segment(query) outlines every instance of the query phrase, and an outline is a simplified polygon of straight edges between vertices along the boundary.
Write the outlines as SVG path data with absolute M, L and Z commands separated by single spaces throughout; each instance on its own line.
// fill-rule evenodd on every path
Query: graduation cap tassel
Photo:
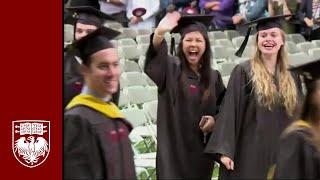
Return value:
M 175 40 L 173 35 L 171 35 L 171 39 L 170 50 L 170 54 L 174 56 L 176 55 L 175 46 Z
M 250 25 L 249 27 L 246 34 L 245 38 L 241 45 L 239 49 L 235 54 L 236 56 L 241 57 L 245 49 L 250 35 L 252 27 Z
M 76 35 L 75 37 L 76 31 L 76 25 L 77 21 L 75 21 L 73 27 L 73 43 L 76 39 Z

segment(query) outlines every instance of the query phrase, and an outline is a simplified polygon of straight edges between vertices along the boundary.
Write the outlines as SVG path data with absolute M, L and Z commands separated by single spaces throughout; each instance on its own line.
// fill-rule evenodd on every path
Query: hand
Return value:
M 291 11 L 287 8 L 286 7 L 283 11 L 283 14 L 286 15 L 292 15 Z M 289 20 L 290 20 L 292 16 L 287 17 L 284 19 Z
M 196 7 L 197 6 L 197 2 L 198 1 L 194 0 L 190 3 L 190 7 Z
M 244 18 L 240 15 L 235 15 L 232 17 L 233 23 L 234 24 L 240 24 L 243 20 Z
M 224 155 L 222 155 L 220 159 L 221 162 L 223 163 L 227 170 L 234 170 L 234 162 L 228 157 Z
M 305 22 L 308 27 L 312 27 L 314 25 L 313 20 L 308 18 L 304 18 L 304 20 Z
M 216 1 L 215 1 L 213 2 L 212 3 L 211 10 L 214 11 L 220 10 L 220 2 Z
M 205 7 L 204 8 L 208 10 L 210 9 L 211 10 L 219 10 L 220 8 L 220 2 L 216 1 L 212 1 L 214 2 L 209 2 L 205 3 Z
M 159 23 L 155 31 L 159 35 L 164 35 L 166 32 L 170 32 L 173 28 L 177 26 L 179 19 L 180 21 L 181 16 L 179 12 L 175 11 L 173 12 L 168 12 L 164 17 Z
M 129 24 L 137 24 L 142 21 L 142 18 L 140 17 L 133 16 L 130 20 Z
M 214 124 L 215 124 L 215 121 L 213 117 L 212 116 L 204 115 L 206 116 L 202 116 L 202 117 L 199 124 L 200 128 L 201 129 L 203 133 L 207 133 L 212 132 Z

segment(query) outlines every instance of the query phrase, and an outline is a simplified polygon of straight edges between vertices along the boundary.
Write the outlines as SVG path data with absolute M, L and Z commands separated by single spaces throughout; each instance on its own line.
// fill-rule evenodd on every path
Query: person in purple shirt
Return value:
M 206 14 L 210 14 L 215 16 L 214 17 L 212 23 L 214 28 L 219 30 L 234 29 L 233 20 L 232 22 L 232 17 L 235 13 L 234 5 L 235 1 L 236 0 L 200 0 L 199 2 L 199 6 L 200 8 L 205 10 Z

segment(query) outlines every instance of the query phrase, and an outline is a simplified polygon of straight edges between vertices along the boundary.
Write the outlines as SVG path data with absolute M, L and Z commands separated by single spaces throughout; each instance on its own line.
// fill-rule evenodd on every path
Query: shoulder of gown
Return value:
M 283 135 L 280 141 L 280 145 L 279 150 L 277 156 L 275 171 L 274 179 L 316 179 L 320 178 L 320 170 L 319 172 L 320 164 L 320 153 L 313 144 L 310 140 L 311 134 L 308 128 L 299 128 Z

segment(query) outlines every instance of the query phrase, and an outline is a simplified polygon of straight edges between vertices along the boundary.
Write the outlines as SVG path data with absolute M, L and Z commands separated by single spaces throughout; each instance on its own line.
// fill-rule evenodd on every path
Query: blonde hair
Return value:
M 270 110 L 272 110 L 272 107 L 277 104 L 280 99 L 280 102 L 285 108 L 287 112 L 292 117 L 296 109 L 297 99 L 297 91 L 296 86 L 292 77 L 289 71 L 287 70 L 288 66 L 288 57 L 283 45 L 280 49 L 277 56 L 277 65 L 279 69 L 278 80 L 278 85 L 279 91 L 273 86 L 275 83 L 272 76 L 271 76 L 266 67 L 265 67 L 261 58 L 261 51 L 259 50 L 257 44 L 255 55 L 251 61 L 251 65 L 252 81 L 254 89 L 258 99 L 258 103 L 259 103 Z M 283 42 L 285 42 L 284 32 L 281 32 Z M 256 43 L 258 39 L 258 34 L 257 32 Z

